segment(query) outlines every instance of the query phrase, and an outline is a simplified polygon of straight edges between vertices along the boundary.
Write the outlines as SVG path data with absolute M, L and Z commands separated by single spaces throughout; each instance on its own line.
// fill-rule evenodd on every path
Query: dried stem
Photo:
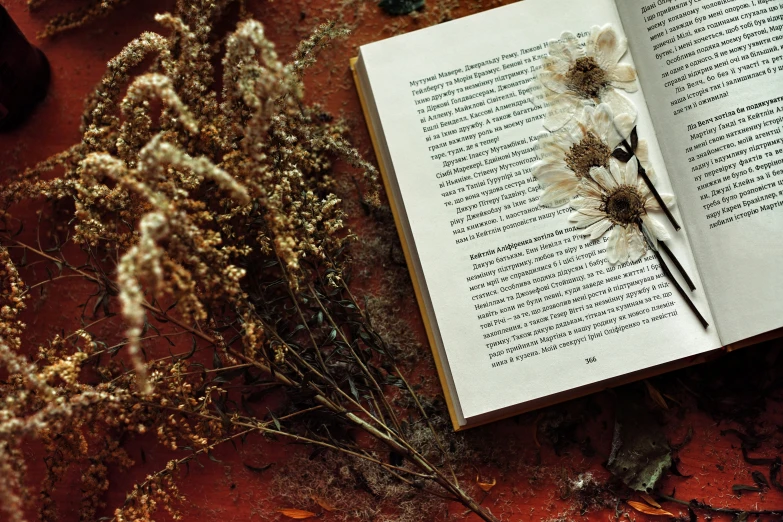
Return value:
M 645 226 L 641 222 L 638 224 L 646 241 L 651 250 L 655 253 L 659 265 L 671 284 L 672 284 L 705 329 L 709 327 L 709 324 L 692 301 L 687 293 L 681 286 L 661 255 L 658 247 L 663 243 L 653 238 L 651 234 L 647 231 Z
M 317 52 L 343 31 L 334 24 L 323 24 L 301 43 L 288 62 L 281 61 L 259 22 L 243 18 L 227 37 L 212 29 L 232 0 L 177 0 L 173 13 L 156 16 L 166 34 L 144 33 L 111 60 L 99 86 L 86 103 L 80 143 L 0 186 L 1 244 L 13 249 L 34 276 L 43 268 L 55 274 L 24 285 L 7 250 L 0 248 L 4 313 L 0 320 L 11 341 L 0 352 L 0 363 L 12 374 L 10 394 L 0 406 L 0 457 L 23 469 L 18 434 L 40 436 L 51 461 L 41 499 L 44 522 L 57 517 L 51 491 L 69 468 L 87 463 L 97 487 L 85 487 L 85 519 L 90 519 L 108 485 L 106 465 L 130 462 L 120 443 L 136 433 L 154 432 L 161 444 L 172 450 L 187 448 L 188 454 L 138 485 L 115 514 L 116 522 L 150 519 L 159 507 L 173 512 L 177 493 L 174 470 L 218 446 L 256 432 L 332 450 L 380 469 L 407 494 L 415 491 L 460 503 L 488 522 L 498 520 L 460 485 L 458 461 L 451 459 L 434 414 L 429 414 L 399 363 L 349 289 L 350 257 L 345 251 L 356 237 L 348 230 L 341 202 L 334 192 L 332 161 L 340 156 L 359 171 L 370 194 L 377 192 L 376 170 L 346 143 L 347 126 L 305 102 L 302 77 Z M 23 325 L 16 317 L 25 300 L 37 297 L 35 290 L 78 278 L 96 289 L 82 306 L 80 330 L 55 336 L 40 349 L 34 365 L 21 358 Z M 39 212 L 35 231 L 24 236 L 12 210 L 31 201 L 52 206 Z M 254 415 L 251 403 L 274 387 L 289 399 L 262 416 Z M 108 434 L 118 434 L 101 462 L 90 460 L 94 443 Z M 0 480 L 4 492 L 23 488 L 17 470 Z M 104 14 L 121 2 L 89 3 L 95 14 Z M 60 30 L 87 20 L 80 14 L 57 25 Z M 23 497 L 21 490 L 8 504 L 14 509 Z M 222 78 L 216 78 L 215 63 L 222 63 Z M 47 174 L 57 166 L 63 171 L 58 178 Z M 390 498 L 385 508 L 398 508 Z

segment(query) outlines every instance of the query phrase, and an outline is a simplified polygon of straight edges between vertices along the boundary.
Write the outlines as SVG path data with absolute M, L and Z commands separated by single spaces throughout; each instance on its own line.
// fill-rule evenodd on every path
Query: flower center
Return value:
M 588 131 L 580 142 L 573 145 L 565 155 L 565 162 L 568 168 L 572 170 L 578 178 L 589 178 L 590 169 L 594 167 L 601 167 L 608 168 L 611 155 L 611 150 L 600 138 L 593 133 Z
M 610 220 L 616 224 L 625 225 L 637 223 L 639 219 L 645 212 L 644 208 L 645 200 L 638 190 L 634 187 L 626 185 L 621 185 L 604 198 L 603 206 L 602 210 L 606 213 Z
M 601 89 L 608 84 L 606 72 L 600 66 L 593 57 L 583 57 L 577 59 L 571 66 L 566 75 L 567 81 L 570 88 L 584 98 L 597 99 Z

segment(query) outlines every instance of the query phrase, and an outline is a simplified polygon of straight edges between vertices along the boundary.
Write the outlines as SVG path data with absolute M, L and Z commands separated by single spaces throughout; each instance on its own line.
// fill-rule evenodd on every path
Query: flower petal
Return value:
M 630 135 L 632 131 L 635 124 L 635 117 L 628 113 L 623 113 L 614 118 L 614 125 L 616 129 L 619 134 L 623 139 L 627 139 Z
M 532 175 L 543 185 L 549 185 L 563 180 L 567 178 L 574 178 L 575 181 L 578 181 L 573 171 L 565 168 L 563 164 L 545 161 L 539 161 L 532 167 Z
M 574 61 L 584 55 L 584 50 L 579 40 L 573 33 L 566 31 L 561 34 L 559 41 L 563 46 L 563 51 L 565 55 L 570 61 Z
M 561 94 L 567 92 L 568 88 L 565 77 L 563 75 L 550 71 L 542 71 L 539 76 L 539 80 L 542 85 L 548 89 L 556 93 Z
M 546 160 L 554 151 L 552 150 L 553 134 L 546 131 L 541 131 L 537 136 L 537 144 L 538 146 L 537 151 L 538 157 L 542 160 Z
M 562 40 L 554 39 L 550 39 L 547 47 L 550 57 L 565 61 L 571 61 L 571 53 L 566 43 Z
M 594 27 L 588 43 L 588 50 L 592 46 L 594 51 L 596 60 L 601 67 L 608 71 L 614 68 L 627 50 L 627 43 L 625 38 L 620 36 L 611 24 L 607 24 L 596 32 Z
M 646 252 L 646 243 L 638 226 L 632 225 L 628 225 L 626 228 L 628 240 L 629 255 L 630 261 L 637 261 L 643 257 Z
M 575 120 L 572 120 L 572 122 L 554 133 L 550 133 L 551 139 L 544 142 L 546 153 L 556 154 L 561 160 L 574 144 L 582 140 L 583 134 L 578 125 L 574 124 Z
M 588 179 L 583 178 L 580 182 L 577 191 L 578 195 L 586 199 L 590 199 L 601 202 L 605 192 L 603 188 L 596 182 L 592 178 Z
M 542 57 L 542 68 L 551 72 L 564 75 L 567 73 L 570 67 L 570 61 L 566 59 L 558 57 L 548 56 Z
M 586 209 L 590 209 L 595 210 L 599 209 L 602 203 L 600 200 L 590 197 L 577 197 L 570 202 L 571 207 L 576 210 Z
M 649 153 L 649 145 L 645 139 L 639 140 L 635 154 L 637 157 L 642 168 L 643 166 L 648 177 L 653 184 L 657 184 L 657 177 L 655 171 L 650 164 Z
M 601 101 L 607 103 L 615 116 L 615 123 L 618 117 L 623 114 L 628 114 L 635 123 L 637 115 L 637 110 L 631 101 L 611 87 L 607 87 L 601 93 Z
M 551 133 L 549 138 L 539 140 L 538 147 L 538 155 L 540 159 L 552 164 L 556 164 L 565 168 L 565 154 L 569 151 L 573 144 L 561 136 L 557 138 L 553 137 L 552 137 Z M 561 132 L 556 133 L 561 135 Z
M 607 245 L 607 257 L 610 263 L 613 264 L 626 261 L 628 255 L 626 234 L 624 227 L 617 225 L 611 231 Z
M 576 188 L 579 180 L 575 177 L 571 177 L 573 178 L 560 181 L 547 186 L 542 193 L 539 200 L 539 205 L 547 207 L 556 207 L 561 206 L 568 202 L 576 193 Z
M 613 121 L 613 115 L 610 107 L 606 104 L 602 103 L 597 106 L 592 112 L 591 122 L 597 135 L 606 143 L 611 147 L 611 138 L 615 131 Z
M 649 145 L 646 139 L 639 139 L 635 153 L 641 164 L 644 165 L 649 162 Z
M 658 221 L 648 214 L 644 214 L 642 217 L 642 220 L 645 226 L 651 235 L 659 240 L 664 241 L 670 239 L 670 235 L 664 226 L 658 222 Z
M 645 167 L 645 172 L 653 185 L 657 184 L 658 180 L 656 172 L 651 166 L 647 165 Z
M 628 259 L 629 250 L 628 243 L 628 232 L 627 227 L 617 226 L 619 230 L 618 239 L 616 245 L 616 250 L 618 257 L 618 262 L 625 263 Z
M 645 202 L 645 210 L 651 211 L 662 210 L 660 206 L 654 196 L 650 195 Z M 664 202 L 669 208 L 673 208 L 675 204 L 675 198 L 673 194 L 665 193 L 659 193 L 659 194 Z
M 630 93 L 638 91 L 638 83 L 634 81 L 635 82 L 624 82 L 613 80 L 609 82 L 611 86 L 617 89 L 623 90 Z
M 624 177 L 623 184 L 631 186 L 635 186 L 637 183 L 639 178 L 638 169 L 638 162 L 636 157 L 632 157 L 628 162 L 623 170 L 624 172 Z
M 590 169 L 590 174 L 593 179 L 603 190 L 608 192 L 617 187 L 617 182 L 613 175 L 603 167 L 594 167 Z
M 635 82 L 637 78 L 637 74 L 635 69 L 632 65 L 625 63 L 616 65 L 609 78 L 613 81 L 621 82 L 626 83 Z
M 597 239 L 604 235 L 609 228 L 612 227 L 612 222 L 608 219 L 603 219 L 598 221 L 583 231 L 583 235 L 588 235 L 591 240 Z
M 579 210 L 581 211 L 574 212 L 569 215 L 569 221 L 574 223 L 577 228 L 586 228 L 601 220 L 605 220 L 606 216 L 604 213 L 592 210 Z M 584 235 L 589 235 L 585 231 Z
M 573 118 L 576 112 L 582 105 L 581 100 L 570 94 L 565 93 L 557 95 L 551 102 L 547 112 L 547 116 L 543 124 L 547 130 L 554 132 L 561 128 Z
M 625 168 L 620 165 L 619 161 L 614 158 L 610 158 L 610 172 L 613 178 L 617 185 L 621 185 L 625 184 Z

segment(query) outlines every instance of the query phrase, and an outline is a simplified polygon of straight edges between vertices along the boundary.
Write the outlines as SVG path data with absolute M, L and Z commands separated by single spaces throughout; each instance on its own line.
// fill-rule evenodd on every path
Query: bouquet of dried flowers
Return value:
M 342 31 L 325 24 L 300 44 L 289 62 L 281 61 L 259 22 L 246 18 L 224 39 L 214 29 L 231 0 L 178 1 L 174 13 L 156 16 L 169 34 L 144 33 L 110 61 L 101 83 L 88 100 L 83 117 L 81 142 L 0 186 L 2 296 L 0 362 L 8 376 L 0 386 L 0 508 L 9 521 L 21 522 L 28 492 L 20 443 L 33 437 L 44 442 L 48 470 L 37 503 L 42 521 L 57 518 L 51 492 L 69 469 L 85 462 L 82 520 L 94 519 L 109 486 L 107 467 L 132 465 L 120 441 L 129 435 L 153 432 L 162 444 L 185 453 L 136 486 L 114 513 L 114 520 L 151 520 L 159 507 L 176 514 L 177 470 L 190 460 L 254 433 L 283 437 L 339 452 L 376 468 L 410 492 L 423 491 L 461 503 L 487 521 L 495 520 L 459 483 L 438 432 L 441 425 L 405 377 L 394 348 L 379 335 L 363 305 L 347 285 L 350 265 L 346 250 L 354 236 L 346 227 L 341 201 L 334 195 L 333 158 L 342 157 L 363 173 L 372 204 L 376 170 L 345 142 L 345 126 L 304 102 L 302 76 L 317 51 Z M 81 329 L 55 336 L 29 361 L 21 314 L 36 288 L 55 284 L 65 277 L 81 277 L 95 288 Z M 39 228 L 50 234 L 28 239 L 15 210 L 43 197 L 48 206 L 41 210 Z M 260 416 L 250 403 L 272 389 L 285 391 L 288 401 Z M 25 283 L 19 269 L 33 263 L 46 266 L 48 277 Z M 110 339 L 100 327 L 111 323 L 126 332 L 122 339 Z M 93 8 L 107 9 L 119 2 L 96 2 Z M 223 46 L 221 75 L 214 66 Z
M 682 266 L 665 242 L 670 237 L 666 229 L 653 217 L 652 212 L 663 212 L 676 230 L 681 228 L 670 210 L 675 201 L 673 194 L 660 194 L 654 186 L 655 176 L 650 164 L 648 143 L 638 137 L 636 123 L 638 112 L 633 103 L 618 91 L 634 92 L 638 89 L 636 71 L 632 65 L 620 61 L 627 52 L 627 42 L 610 23 L 602 27 L 594 26 L 584 45 L 573 33 L 566 32 L 548 44 L 549 54 L 543 58 L 539 80 L 548 106 L 544 129 L 538 138 L 540 159 L 533 167 L 533 175 L 542 187 L 541 206 L 560 206 L 568 203 L 575 210 L 568 219 L 591 240 L 597 240 L 608 232 L 607 259 L 612 264 L 639 260 L 651 249 L 663 271 L 705 328 L 708 324 L 667 266 L 660 252 L 664 252 L 673 262 L 692 291 L 695 287 Z

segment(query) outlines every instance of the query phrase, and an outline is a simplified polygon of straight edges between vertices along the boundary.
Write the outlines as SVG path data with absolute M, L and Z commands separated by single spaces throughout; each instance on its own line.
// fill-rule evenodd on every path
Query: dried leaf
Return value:
M 736 493 L 741 495 L 743 491 L 744 492 L 761 492 L 762 488 L 755 486 L 746 485 L 742 484 L 736 484 L 732 486 L 732 490 Z
M 760 487 L 765 487 L 769 489 L 770 485 L 765 476 L 761 472 L 757 471 L 752 471 L 752 477 L 755 483 Z
M 379 5 L 385 12 L 391 15 L 403 15 L 422 8 L 424 7 L 425 1 L 423 0 L 382 0 Z
M 312 512 L 302 510 L 294 509 L 282 509 L 277 511 L 289 518 L 300 520 L 312 518 L 316 516 L 316 514 Z
M 668 405 L 666 401 L 659 391 L 648 381 L 646 379 L 644 382 L 646 386 L 648 394 L 653 401 L 659 406 L 664 409 L 668 410 Z
M 661 508 L 661 505 L 657 502 L 649 495 L 645 493 L 640 493 L 641 498 L 646 502 L 652 506 L 657 508 Z
M 618 147 L 612 152 L 612 156 L 617 159 L 623 162 L 629 161 L 633 156 L 632 154 L 620 147 Z
M 221 463 L 224 462 L 218 459 L 213 455 L 211 451 L 207 451 L 207 455 L 210 460 L 216 463 Z
M 752 465 L 772 465 L 775 463 L 775 459 L 769 458 L 762 458 L 752 457 L 748 455 L 748 450 L 743 443 L 741 448 L 744 460 L 748 463 Z
M 664 393 L 663 395 L 664 397 L 665 398 L 674 403 L 681 406 L 682 404 L 675 398 L 672 395 Z
M 481 489 L 485 492 L 489 492 L 496 484 L 497 483 L 495 478 L 493 478 L 491 482 L 483 482 L 481 481 L 479 476 L 478 475 L 476 479 L 478 487 Z
M 313 501 L 314 501 L 323 509 L 328 512 L 332 512 L 337 511 L 337 508 L 333 505 L 329 503 L 325 500 L 317 496 L 313 495 L 311 497 Z
M 781 460 L 779 456 L 770 466 L 770 481 L 772 485 L 777 489 L 783 491 L 783 486 L 779 481 L 778 477 L 780 473 L 781 465 Z
M 628 501 L 627 503 L 636 510 L 641 512 L 645 514 L 659 516 L 666 516 L 675 517 L 672 513 L 660 508 L 656 508 L 640 502 Z
M 611 453 L 606 466 L 608 470 L 634 491 L 645 492 L 653 490 L 657 482 L 672 465 L 671 450 L 663 432 L 653 416 L 643 405 L 643 395 L 638 387 L 625 387 L 618 389 L 615 427 Z
M 281 424 L 277 417 L 268 408 L 268 411 L 277 430 L 280 431 L 281 429 Z
M 348 381 L 351 392 L 351 393 L 356 400 L 357 402 L 361 402 L 360 396 L 357 388 L 354 381 L 350 375 L 348 377 Z
M 262 473 L 270 468 L 273 464 L 271 463 L 265 465 L 260 467 L 250 465 L 244 462 L 244 466 L 249 470 L 255 473 Z

